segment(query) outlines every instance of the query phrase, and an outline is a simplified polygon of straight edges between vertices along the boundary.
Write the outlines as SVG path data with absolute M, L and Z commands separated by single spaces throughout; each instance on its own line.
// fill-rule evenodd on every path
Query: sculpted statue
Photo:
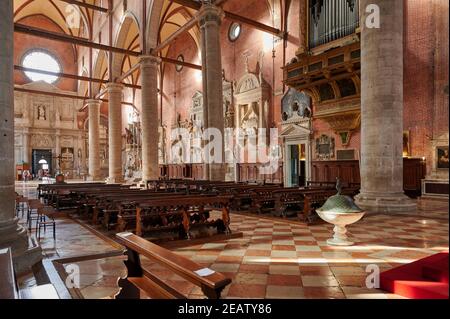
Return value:
M 36 119 L 41 120 L 46 120 L 46 107 L 43 105 L 39 105 L 38 108 L 38 118 Z
M 126 135 L 126 143 L 129 144 L 133 144 L 133 135 L 132 131 L 126 128 L 125 127 Z

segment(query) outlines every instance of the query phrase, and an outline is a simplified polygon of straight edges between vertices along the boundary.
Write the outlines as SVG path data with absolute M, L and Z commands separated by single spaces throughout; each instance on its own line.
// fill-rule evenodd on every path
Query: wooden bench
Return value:
M 77 213 L 80 215 L 83 215 L 88 218 L 92 218 L 92 214 L 95 214 L 95 207 L 106 208 L 108 204 L 107 203 L 109 198 L 115 196 L 122 199 L 127 198 L 132 195 L 133 196 L 143 194 L 151 194 L 156 192 L 146 190 L 134 189 L 122 188 L 117 189 L 91 189 L 73 190 L 72 195 L 78 209 Z
M 150 242 L 136 235 L 129 233 L 120 233 L 116 235 L 120 242 L 127 248 L 126 253 L 128 260 L 124 261 L 128 272 L 126 278 L 120 278 L 119 281 L 120 292 L 114 297 L 117 299 L 140 299 L 142 292 L 152 299 L 185 299 L 187 297 L 141 266 L 140 256 L 143 256 L 172 271 L 181 277 L 199 287 L 207 298 L 212 299 L 220 299 L 221 293 L 225 287 L 231 283 L 231 280 L 220 273 L 214 272 L 205 276 L 198 272 L 203 269 L 203 267 L 188 259 Z
M 150 193 L 114 195 L 108 195 L 99 199 L 93 208 L 92 222 L 94 225 L 101 223 L 105 229 L 109 230 L 111 227 L 118 226 L 118 215 L 126 215 L 127 212 L 131 212 L 135 213 L 138 206 L 140 204 L 157 199 L 168 200 L 172 200 L 178 198 L 185 198 L 188 194 L 172 193 L 151 192 Z
M 276 198 L 275 194 L 281 192 L 298 191 L 299 189 L 298 187 L 288 188 L 282 188 L 279 186 L 261 186 L 263 187 L 258 187 L 250 190 L 251 204 L 249 211 L 252 213 L 260 214 L 267 213 L 279 213 L 276 209 Z
M 177 237 L 191 239 L 191 229 L 202 227 L 215 227 L 219 233 L 231 234 L 230 225 L 230 211 L 229 207 L 232 200 L 232 196 L 194 196 L 190 195 L 188 196 L 169 198 L 157 198 L 140 203 L 136 210 L 136 214 L 120 214 L 118 217 L 118 231 L 134 230 L 137 235 L 142 235 L 155 236 L 155 234 L 162 232 L 168 233 L 179 232 Z M 221 218 L 217 219 L 210 219 L 209 211 L 213 209 L 221 210 L 222 214 Z
M 61 184 L 39 184 L 37 189 L 38 191 L 38 198 L 42 198 L 46 199 L 46 197 L 53 191 L 51 190 L 57 189 L 68 188 L 68 187 L 72 188 L 94 186 L 99 186 L 106 185 L 105 183 L 97 182 L 95 183 L 81 183 Z
M 129 189 L 131 186 L 124 186 L 119 184 L 115 184 L 109 185 L 106 184 L 102 185 L 98 185 L 84 186 L 84 187 L 80 185 L 76 187 L 72 187 L 71 185 L 64 185 L 52 187 L 49 191 L 44 198 L 47 204 L 54 206 L 58 210 L 72 208 L 76 208 L 78 204 L 77 203 L 77 199 L 74 195 L 74 191 L 90 190 L 92 191 L 96 190 L 99 191 L 116 190 L 120 190 Z

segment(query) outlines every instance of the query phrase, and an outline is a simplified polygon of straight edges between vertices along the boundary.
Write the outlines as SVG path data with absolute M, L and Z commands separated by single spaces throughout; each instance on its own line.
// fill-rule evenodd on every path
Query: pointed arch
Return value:
M 93 73 L 93 77 L 96 78 L 102 78 L 106 75 L 108 70 L 107 71 L 108 66 L 107 65 L 108 57 L 106 52 L 101 50 L 98 52 L 96 60 L 94 64 Z M 93 91 L 94 95 L 99 93 L 101 89 L 101 84 L 99 83 L 93 83 Z
M 154 0 L 149 8 L 147 27 L 146 33 L 147 35 L 147 50 L 146 54 L 150 53 L 151 49 L 156 47 L 158 43 L 160 23 L 161 16 L 164 4 L 164 0 Z
M 127 10 L 124 14 L 116 35 L 114 46 L 120 48 L 128 49 L 130 50 L 134 48 L 139 47 L 139 52 L 142 47 L 142 38 L 140 34 L 140 25 L 138 20 L 134 14 Z M 121 75 L 123 70 L 124 60 L 126 57 L 122 54 L 115 53 L 113 56 L 113 63 L 111 73 L 112 71 L 113 79 Z M 138 46 L 135 44 L 139 44 Z

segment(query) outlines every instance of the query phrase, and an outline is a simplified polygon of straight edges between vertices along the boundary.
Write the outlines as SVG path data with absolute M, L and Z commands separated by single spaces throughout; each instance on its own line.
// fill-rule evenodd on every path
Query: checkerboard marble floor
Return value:
M 382 271 L 443 251 L 448 251 L 448 202 L 420 200 L 418 212 L 399 215 L 380 214 L 367 216 L 356 224 L 348 227 L 350 236 L 356 245 L 349 247 L 332 247 L 327 245 L 326 240 L 332 236 L 332 225 L 324 224 L 309 226 L 295 222 L 244 214 L 232 214 L 231 230 L 242 233 L 244 237 L 175 249 L 176 252 L 193 260 L 201 265 L 223 273 L 234 281 L 223 292 L 224 298 L 373 298 L 401 298 L 376 289 L 366 288 L 366 278 L 374 268 Z M 57 242 L 53 241 L 50 233 L 41 241 L 46 258 L 74 256 L 90 253 L 99 253 L 114 249 L 111 245 L 68 218 L 60 218 L 57 227 L 58 231 Z M 82 282 L 80 291 L 85 298 L 111 298 L 118 290 L 116 282 L 118 277 L 126 274 L 122 257 L 112 257 L 104 259 L 79 262 Z M 156 265 L 147 260 L 143 260 L 143 265 L 190 298 L 204 298 L 200 290 L 171 272 Z

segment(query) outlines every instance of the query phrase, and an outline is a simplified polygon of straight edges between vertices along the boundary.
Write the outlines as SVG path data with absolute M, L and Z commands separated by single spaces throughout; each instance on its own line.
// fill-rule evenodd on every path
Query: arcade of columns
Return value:
M 357 201 L 362 207 L 372 211 L 411 211 L 415 207 L 403 194 L 401 182 L 403 173 L 402 162 L 402 120 L 403 98 L 402 37 L 403 5 L 401 1 L 381 0 L 362 0 L 361 7 L 363 8 L 370 3 L 379 5 L 383 13 L 381 29 L 367 29 L 362 22 L 362 41 L 361 45 L 362 57 L 362 150 L 361 169 L 362 189 Z M 2 150 L 0 154 L 0 248 L 12 246 L 17 269 L 25 269 L 36 262 L 41 253 L 36 249 L 29 249 L 26 231 L 19 226 L 15 217 L 14 170 L 14 153 L 13 46 L 13 0 L 4 0 L 0 9 L 0 31 L 0 138 Z M 222 73 L 220 39 L 220 26 L 223 15 L 222 9 L 210 4 L 205 4 L 198 13 L 201 32 L 201 46 L 203 73 L 205 127 L 214 127 L 223 132 L 222 91 Z M 157 56 L 141 56 L 142 97 L 143 180 L 158 178 L 158 157 L 157 66 L 160 60 Z M 122 86 L 116 83 L 110 83 L 107 87 L 109 98 L 109 182 L 120 182 L 123 177 L 121 158 L 121 109 Z M 89 118 L 89 173 L 93 179 L 97 178 L 99 167 L 99 147 L 98 142 L 100 114 L 99 101 L 92 100 L 88 102 Z M 212 180 L 224 180 L 224 170 L 222 165 L 208 165 L 207 176 Z M 384 65 L 390 72 L 382 72 L 378 65 Z M 379 139 L 380 131 L 384 134 L 383 142 Z
M 224 14 L 222 9 L 211 4 L 204 4 L 197 15 L 201 31 L 201 42 L 202 62 L 204 66 L 203 72 L 204 104 L 209 106 L 204 110 L 204 119 L 205 127 L 217 128 L 223 136 L 224 131 L 222 73 L 220 37 L 220 27 Z M 143 55 L 140 60 L 142 91 L 141 89 L 142 99 L 141 121 L 142 133 L 142 171 L 143 181 L 159 178 L 158 151 L 158 123 L 158 100 L 157 75 L 158 65 L 161 61 L 158 57 L 151 55 Z M 122 144 L 121 135 L 122 130 L 121 123 L 121 108 L 122 86 L 115 83 L 110 83 L 106 86 L 109 97 L 109 183 L 123 182 L 123 175 L 121 149 Z M 97 112 L 99 101 L 88 101 L 89 115 L 89 121 L 94 123 L 89 125 L 89 171 L 90 179 L 98 179 L 99 155 L 92 155 L 99 153 L 99 142 L 90 143 L 99 137 L 99 130 L 100 112 Z M 223 164 L 215 163 L 213 164 L 205 165 L 206 169 L 205 175 L 211 180 L 218 181 L 225 180 L 225 169 Z M 214 154 L 205 154 L 206 159 Z M 224 158 L 223 149 L 221 158 Z

